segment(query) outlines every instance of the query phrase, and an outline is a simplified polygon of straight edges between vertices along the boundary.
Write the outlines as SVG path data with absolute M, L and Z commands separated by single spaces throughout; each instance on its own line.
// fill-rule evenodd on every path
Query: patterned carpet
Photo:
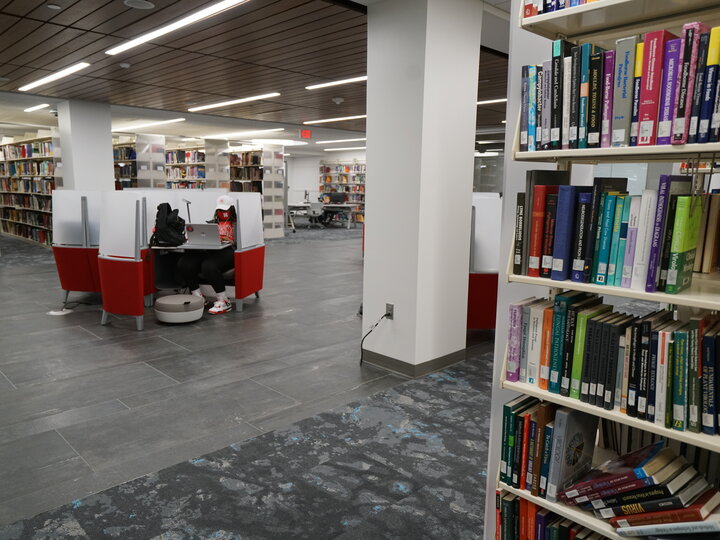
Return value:
M 0 528 L 0 538 L 58 538 L 261 539 L 267 538 L 350 539 L 389 538 L 436 539 L 469 539 L 482 537 L 491 387 L 492 353 L 469 354 L 469 361 L 293 425 L 168 468 L 26 520 Z

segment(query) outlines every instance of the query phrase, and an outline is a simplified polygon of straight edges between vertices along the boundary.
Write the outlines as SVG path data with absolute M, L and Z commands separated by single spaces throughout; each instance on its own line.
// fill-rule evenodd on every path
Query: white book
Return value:
M 638 224 L 635 255 L 633 263 L 631 289 L 636 290 L 645 291 L 648 269 L 648 265 L 651 247 L 651 238 L 653 230 L 658 196 L 658 190 L 652 189 L 647 189 L 643 191 Z
M 669 360 L 671 347 L 673 346 L 673 333 L 675 329 L 682 326 L 683 322 L 675 322 L 658 331 L 658 352 L 657 357 L 656 380 L 655 419 L 655 424 L 665 426 L 665 417 L 667 410 L 667 388 L 669 373 Z
M 563 85 L 562 108 L 562 121 L 561 144 L 563 149 L 569 148 L 570 116 L 570 106 L 572 77 L 571 76 L 572 62 L 572 57 L 568 56 L 563 58 Z
M 625 349 L 624 347 L 623 366 L 622 383 L 620 387 L 620 391 L 621 401 L 620 406 L 621 412 L 625 412 L 627 407 L 629 380 L 629 370 L 630 358 L 632 349 L 631 345 L 632 325 L 626 329 L 626 332 L 624 337 Z
M 699 533 L 710 532 L 720 532 L 720 509 L 703 521 L 696 521 L 634 526 L 628 527 L 621 527 L 616 529 L 617 534 L 624 537 L 631 537 L 653 535 L 663 535 Z
M 547 307 L 553 306 L 553 301 L 550 300 L 530 305 L 529 327 L 528 332 L 527 361 L 527 384 L 538 385 L 539 374 L 540 354 L 542 346 L 542 335 L 544 311 Z
M 621 406 L 622 388 L 625 367 L 625 355 L 626 341 L 625 332 L 619 336 L 618 345 L 618 356 L 615 380 L 615 390 L 613 407 L 618 410 Z

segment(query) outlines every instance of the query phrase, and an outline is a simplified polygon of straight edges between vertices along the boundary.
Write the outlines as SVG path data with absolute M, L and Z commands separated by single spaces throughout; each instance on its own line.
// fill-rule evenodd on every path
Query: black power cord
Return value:
M 384 319 L 388 317 L 388 313 L 385 313 L 369 330 L 363 337 L 360 344 L 361 350 L 360 361 L 359 363 L 362 367 L 363 363 L 363 354 L 364 350 L 363 348 L 363 344 L 365 340 L 374 330 L 382 321 Z

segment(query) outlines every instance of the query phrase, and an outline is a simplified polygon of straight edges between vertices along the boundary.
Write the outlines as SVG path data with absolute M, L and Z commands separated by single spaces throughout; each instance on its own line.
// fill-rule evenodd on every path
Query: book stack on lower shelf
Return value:
M 55 184 L 53 178 L 36 177 L 38 178 L 24 177 L 20 178 L 0 178 L 0 232 L 32 240 L 47 246 L 52 245 L 52 203 L 51 194 Z

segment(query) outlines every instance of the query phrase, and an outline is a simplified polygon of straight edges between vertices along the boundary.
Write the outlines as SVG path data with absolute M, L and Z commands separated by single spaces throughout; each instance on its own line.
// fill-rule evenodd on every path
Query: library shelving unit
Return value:
M 161 135 L 136 134 L 134 135 L 121 135 L 113 142 L 113 153 L 115 168 L 116 189 L 127 187 L 149 188 L 156 187 L 161 188 L 165 187 L 165 137 Z
M 699 20 L 715 26 L 720 23 L 720 8 L 714 0 L 600 0 L 593 3 L 523 19 L 521 12 L 517 15 L 521 29 L 549 39 L 567 39 L 576 43 L 590 42 L 609 47 L 619 38 L 664 28 L 677 34 L 684 23 Z M 720 150 L 720 143 L 524 152 L 519 152 L 519 129 L 515 130 L 513 157 L 516 162 L 555 163 L 559 169 L 570 170 L 577 163 L 593 164 L 627 162 L 633 163 L 654 162 L 716 161 Z M 549 290 L 552 295 L 564 290 L 577 290 L 615 297 L 629 298 L 673 306 L 679 309 L 692 308 L 720 310 L 720 274 L 694 274 L 692 286 L 678 294 L 650 293 L 624 288 L 516 275 L 512 273 L 512 264 L 508 264 L 505 287 L 512 287 L 515 283 L 540 287 L 535 295 Z M 540 389 L 534 385 L 506 380 L 504 358 L 499 370 L 496 365 L 494 380 L 495 388 L 535 397 L 621 424 L 720 453 L 720 436 L 671 429 L 626 415 L 616 410 L 608 410 Z M 608 538 L 621 538 L 608 523 L 580 509 L 533 496 L 528 491 L 516 489 L 496 480 L 496 486 L 501 492 L 514 494 L 597 532 Z M 489 490 L 486 505 L 486 517 L 495 515 L 495 498 Z M 496 426 L 502 423 L 502 406 L 493 408 L 493 422 Z M 498 468 L 498 459 L 491 457 L 488 471 L 493 474 Z M 490 447 L 500 447 L 501 441 L 493 435 Z M 500 393 L 502 401 L 513 394 Z M 503 317 L 503 307 L 499 307 L 498 315 Z M 491 451 L 489 456 L 498 456 L 498 452 Z M 496 353 L 496 362 L 504 357 Z M 494 523 L 486 531 L 495 529 Z
M 204 139 L 201 143 L 191 146 L 175 146 L 168 144 L 166 148 L 165 159 L 166 188 L 171 189 L 197 189 L 229 187 L 229 169 L 228 142 Z
M 230 169 L 230 179 L 232 191 L 253 192 L 262 192 L 263 170 L 263 155 L 262 148 L 231 152 L 229 165 Z
M 52 245 L 52 192 L 55 187 L 55 175 L 56 165 L 52 137 L 44 137 L 32 139 L 18 140 L 0 147 L 0 232 L 31 240 L 46 246 Z
M 365 189 L 366 183 L 366 164 L 356 160 L 350 162 L 332 161 L 321 161 L 319 172 L 319 191 L 321 198 L 333 191 L 346 193 L 348 197 L 348 203 L 356 205 L 354 212 L 354 220 L 358 222 L 364 222 Z

